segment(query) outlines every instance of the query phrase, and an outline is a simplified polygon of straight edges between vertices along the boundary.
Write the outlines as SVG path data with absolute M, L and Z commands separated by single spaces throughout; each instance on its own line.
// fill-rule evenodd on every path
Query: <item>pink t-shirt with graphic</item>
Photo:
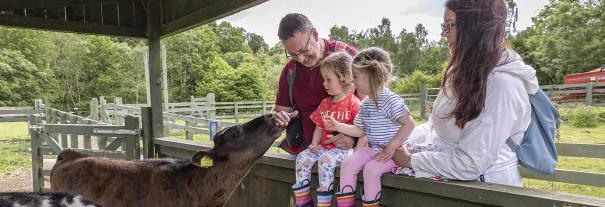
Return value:
M 317 108 L 310 116 L 310 118 L 317 127 L 323 128 L 323 122 L 322 118 L 327 117 L 332 117 L 339 122 L 344 123 L 351 125 L 353 124 L 353 121 L 358 113 L 361 104 L 359 99 L 352 93 L 343 99 L 337 102 L 333 103 L 333 97 L 331 96 L 323 99 L 320 104 Z M 332 132 L 323 129 L 320 144 L 325 149 L 330 149 L 334 148 L 334 143 L 326 144 L 327 136 Z

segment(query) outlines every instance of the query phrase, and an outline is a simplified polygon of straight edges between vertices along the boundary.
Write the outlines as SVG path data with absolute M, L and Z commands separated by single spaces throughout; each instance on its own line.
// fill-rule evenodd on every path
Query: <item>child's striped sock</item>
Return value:
M 331 206 L 333 194 L 333 191 L 318 191 L 317 194 L 317 206 L 320 207 L 327 207 Z
M 336 194 L 336 202 L 338 207 L 354 207 L 355 205 L 355 196 L 354 192 L 349 192 L 351 193 L 340 193 Z
M 310 191 L 310 185 L 308 184 L 301 187 L 295 188 L 293 188 L 293 191 L 296 199 L 295 206 L 298 207 L 314 207 L 312 197 Z

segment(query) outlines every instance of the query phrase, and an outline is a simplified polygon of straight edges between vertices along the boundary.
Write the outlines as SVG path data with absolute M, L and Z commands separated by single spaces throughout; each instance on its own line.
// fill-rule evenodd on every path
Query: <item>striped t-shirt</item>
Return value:
M 377 97 L 378 107 L 376 103 L 368 97 L 363 100 L 359 112 L 354 121 L 354 125 L 362 129 L 367 136 L 371 148 L 384 148 L 393 139 L 400 127 L 400 125 L 397 120 L 402 117 L 411 115 L 404 102 L 403 98 L 386 88 L 378 93 Z

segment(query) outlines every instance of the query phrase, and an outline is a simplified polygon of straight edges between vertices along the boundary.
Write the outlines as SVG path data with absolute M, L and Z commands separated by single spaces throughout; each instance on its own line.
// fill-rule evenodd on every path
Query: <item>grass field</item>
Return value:
M 7 175 L 18 172 L 22 172 L 31 168 L 30 143 L 28 132 L 28 127 L 26 122 L 13 122 L 11 123 L 0 123 L 0 176 Z M 561 130 L 560 142 L 600 144 L 605 144 L 605 123 L 601 122 L 596 128 L 580 128 L 565 124 L 562 125 Z M 524 186 L 531 188 L 543 189 L 590 196 L 601 197 L 605 198 L 605 188 L 560 183 L 527 179 L 524 179 Z M 605 159 L 580 158 L 572 157 L 559 157 L 559 169 L 563 169 L 601 173 L 605 173 Z M 195 135 L 193 140 L 204 142 L 210 142 L 208 135 Z M 184 139 L 185 135 L 184 131 L 173 131 L 170 136 Z M 273 153 L 282 151 L 276 148 L 272 148 Z M 417 119 L 418 125 L 426 121 Z
M 28 133 L 28 124 L 25 122 L 9 122 L 7 123 L 0 123 L 0 175 L 5 174 L 9 174 L 18 171 L 18 169 L 27 169 L 31 168 L 31 160 L 30 149 L 31 145 Z

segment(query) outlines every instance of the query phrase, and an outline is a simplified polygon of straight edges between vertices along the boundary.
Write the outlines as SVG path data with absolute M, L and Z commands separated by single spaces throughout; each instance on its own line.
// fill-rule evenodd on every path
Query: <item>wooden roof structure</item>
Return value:
M 162 80 L 160 39 L 221 18 L 265 2 L 266 0 L 0 0 L 0 26 L 4 26 L 62 32 L 143 38 L 148 39 L 149 53 L 149 76 L 151 104 L 151 120 L 142 120 L 144 125 L 149 126 L 152 130 L 152 137 L 156 138 L 163 137 L 163 121 L 161 84 Z
M 259 4 L 267 0 L 225 0 L 221 1 L 215 0 L 1 0 L 0 5 L 0 25 L 27 28 L 64 32 L 69 32 L 143 38 L 151 37 L 149 23 L 158 23 L 152 21 L 159 21 L 160 25 L 157 32 L 163 37 L 178 33 L 197 26 L 213 21 Z

